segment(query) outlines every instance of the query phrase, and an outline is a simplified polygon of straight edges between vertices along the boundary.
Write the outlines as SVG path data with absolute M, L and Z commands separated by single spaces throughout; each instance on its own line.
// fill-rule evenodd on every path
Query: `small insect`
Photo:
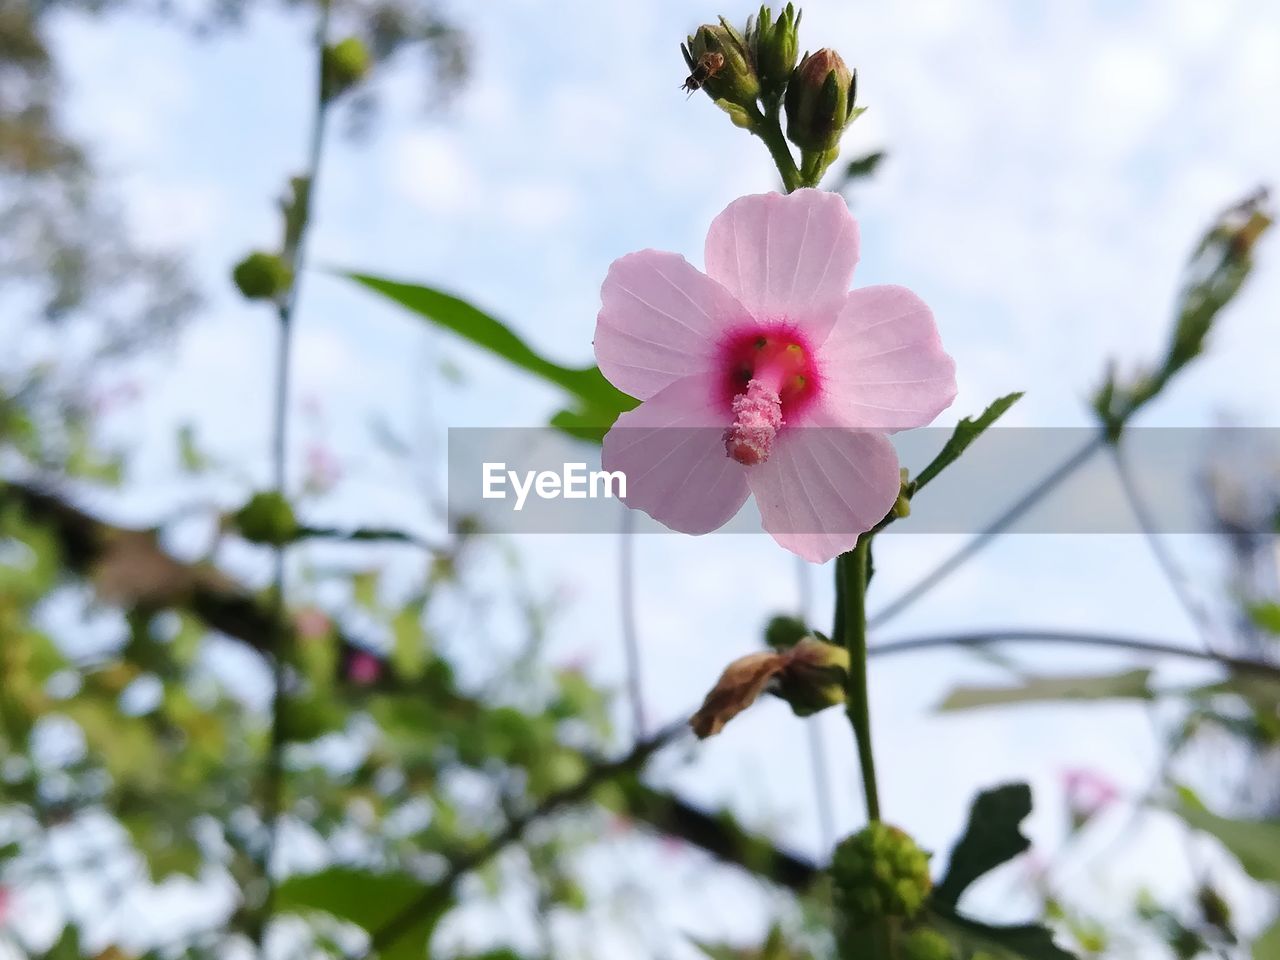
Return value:
M 681 88 L 688 91 L 690 97 L 705 84 L 707 80 L 713 78 L 724 67 L 725 59 L 723 54 L 715 52 L 705 52 L 692 67 L 692 72 L 683 83 Z

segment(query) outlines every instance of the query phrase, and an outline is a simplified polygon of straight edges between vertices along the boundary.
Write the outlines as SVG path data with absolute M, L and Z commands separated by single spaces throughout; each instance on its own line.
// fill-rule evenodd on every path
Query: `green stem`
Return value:
M 764 142 L 770 153 L 781 176 L 786 193 L 790 193 L 803 185 L 800 173 L 783 134 L 779 119 L 779 106 L 776 101 L 767 105 L 764 113 L 753 107 L 753 123 L 752 132 Z
M 868 819 L 875 822 L 881 818 L 871 736 L 869 702 L 867 688 L 867 643 L 866 592 L 869 570 L 870 536 L 862 536 L 852 551 L 839 556 L 836 571 L 840 611 L 836 619 L 843 631 L 840 637 L 849 653 L 850 661 L 846 689 L 846 712 L 856 737 Z

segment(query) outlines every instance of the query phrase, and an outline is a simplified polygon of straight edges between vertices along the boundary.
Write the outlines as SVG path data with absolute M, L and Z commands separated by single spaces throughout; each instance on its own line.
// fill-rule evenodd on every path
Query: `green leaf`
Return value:
M 1280 917 L 1272 925 L 1262 932 L 1254 942 L 1252 948 L 1252 960 L 1280 960 Z
M 1015 392 L 994 400 L 978 418 L 964 418 L 957 424 L 948 440 L 942 449 L 935 457 L 914 479 L 914 489 L 918 491 L 959 458 L 962 453 L 987 429 L 997 420 L 1018 400 L 1023 396 L 1023 392 Z
M 851 160 L 845 168 L 839 188 L 847 186 L 853 181 L 872 176 L 886 157 L 885 151 L 875 151 Z
M 430 891 L 431 887 L 407 873 L 379 873 L 347 867 L 334 867 L 315 874 L 291 877 L 280 886 L 277 895 L 277 904 L 281 910 L 296 912 L 318 910 L 359 926 L 372 936 L 410 909 Z M 426 954 L 427 941 L 444 910 L 426 911 L 394 942 L 386 945 L 379 951 L 380 960 L 423 960 Z
M 1110 699 L 1128 699 L 1151 700 L 1155 695 L 1149 684 L 1151 671 L 1147 669 L 1134 669 L 1123 673 L 1111 675 L 1055 676 L 1025 677 L 1018 686 L 960 686 L 952 689 L 937 707 L 939 711 L 957 711 L 981 707 L 1040 702 L 1067 701 L 1092 701 Z
M 1236 857 L 1247 873 L 1256 880 L 1280 883 L 1280 820 L 1252 820 L 1224 818 L 1210 812 L 1189 789 L 1179 788 L 1173 810 L 1191 827 L 1208 833 L 1213 836 Z
M 1055 944 L 1050 929 L 1037 923 L 1008 926 L 992 926 L 962 916 L 946 905 L 932 903 L 928 909 L 929 918 L 934 926 L 961 948 L 974 953 L 983 952 L 1001 960 L 1075 960 L 1074 955 Z
M 937 904 L 954 907 L 965 889 L 984 874 L 1025 851 L 1031 842 L 1020 832 L 1019 825 L 1032 811 L 1031 790 L 1025 782 L 1000 786 L 980 793 L 973 802 L 965 832 L 952 851 L 946 875 L 934 889 L 932 900 Z
M 419 596 L 399 611 L 392 621 L 393 646 L 390 659 L 398 675 L 408 679 L 416 679 L 420 677 L 426 664 L 429 652 L 426 633 L 421 622 L 426 600 L 426 596 Z
M 595 366 L 572 368 L 555 363 L 536 351 L 505 324 L 462 299 L 432 288 L 353 272 L 343 275 L 487 351 L 519 368 L 563 389 L 583 401 L 584 409 L 581 415 L 592 419 L 595 426 L 607 427 L 619 413 L 635 407 L 638 402 L 612 386 Z
M 1280 635 L 1280 603 L 1272 602 L 1253 604 L 1248 611 L 1249 615 L 1254 624 L 1261 629 L 1274 634 Z

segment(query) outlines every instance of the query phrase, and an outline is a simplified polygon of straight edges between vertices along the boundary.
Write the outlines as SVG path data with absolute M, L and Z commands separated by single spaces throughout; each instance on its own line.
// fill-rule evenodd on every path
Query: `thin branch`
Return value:
M 619 594 L 620 626 L 625 658 L 628 697 L 632 713 L 633 727 L 633 740 L 638 743 L 645 738 L 647 728 L 642 675 L 642 666 L 638 634 L 636 605 L 634 512 L 629 509 L 624 511 L 620 542 Z
M 1150 511 L 1137 486 L 1135 478 L 1120 444 L 1116 443 L 1110 447 L 1111 456 L 1127 501 L 1143 534 L 1149 549 L 1178 601 L 1197 630 L 1207 651 L 1213 652 L 1217 649 L 1213 639 L 1216 628 L 1211 614 L 1195 595 L 1188 579 L 1161 539 Z
M 965 543 L 962 547 L 870 618 L 867 624 L 871 627 L 881 626 L 904 611 L 947 578 L 1020 518 L 1036 504 L 1083 465 L 1105 442 L 1105 436 L 1100 432 L 1055 468 L 981 532 Z
M 433 542 L 417 534 L 399 529 L 384 527 L 361 527 L 346 529 L 331 527 L 304 526 L 299 528 L 294 541 L 315 540 L 331 540 L 349 543 L 392 544 L 401 544 L 414 547 L 434 555 L 447 554 L 451 548 L 446 545 Z
M 819 826 L 821 847 L 828 851 L 835 843 L 835 821 L 831 782 L 821 720 L 815 717 L 806 726 L 810 761 Z M 808 625 L 812 616 L 812 586 L 809 563 L 798 556 L 795 561 L 797 574 L 797 615 L 800 622 Z
M 283 256 L 291 281 L 278 311 L 279 341 L 273 408 L 274 433 L 272 458 L 274 491 L 282 497 L 286 496 L 288 403 L 292 347 L 294 340 L 294 321 L 305 263 L 306 242 L 315 202 L 329 102 L 326 79 L 326 51 L 331 9 L 331 0 L 320 0 L 316 35 L 315 76 L 316 92 L 306 164 L 300 187 L 296 187 L 286 219 L 297 217 L 296 227 L 285 231 L 286 241 Z M 268 830 L 260 867 L 267 888 L 261 912 L 252 919 L 251 936 L 261 954 L 274 903 L 276 888 L 271 866 L 278 843 L 284 792 L 283 758 L 286 742 L 283 711 L 287 695 L 286 649 L 293 631 L 280 628 L 285 616 L 286 545 L 277 545 L 273 559 L 272 610 L 276 628 L 273 638 L 271 724 L 265 783 L 264 819 Z
M 868 657 L 883 657 L 943 648 L 983 647 L 995 644 L 1057 644 L 1118 650 L 1161 656 L 1169 656 L 1211 663 L 1237 673 L 1280 681 L 1280 665 L 1198 649 L 1180 646 L 1167 642 L 1078 631 L 1054 630 L 1029 628 L 970 632 L 911 638 L 873 644 L 868 649 Z

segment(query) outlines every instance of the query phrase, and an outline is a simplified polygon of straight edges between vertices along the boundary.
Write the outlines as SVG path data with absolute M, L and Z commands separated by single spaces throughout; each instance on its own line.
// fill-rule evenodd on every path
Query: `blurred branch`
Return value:
M 953 554 L 869 618 L 868 626 L 877 627 L 900 614 L 947 578 L 1008 528 L 1091 458 L 1106 440 L 1105 434 L 1101 432 L 1092 438 L 1044 477 L 983 530 L 968 541 Z
M 1215 624 L 1209 611 L 1196 596 L 1186 575 L 1166 548 L 1157 531 L 1155 522 L 1145 500 L 1141 495 L 1121 442 L 1111 444 L 1110 451 L 1126 499 L 1137 521 L 1150 551 L 1177 599 L 1199 633 L 1206 649 L 1212 653 L 1216 648 L 1213 639 Z
M 1280 681 L 1280 666 L 1263 661 L 1221 654 L 1205 650 L 1185 647 L 1165 642 L 1085 632 L 1028 628 L 958 633 L 898 640 L 869 645 L 868 657 L 885 656 L 951 647 L 958 648 L 983 647 L 995 644 L 1058 644 L 1109 649 L 1203 661 L 1227 668 L 1236 672 Z
M 353 543 L 368 543 L 381 544 L 392 543 L 412 546 L 432 554 L 440 554 L 447 553 L 449 548 L 444 544 L 432 542 L 417 534 L 392 528 L 372 527 L 360 527 L 349 529 L 303 526 L 297 530 L 295 540 L 332 540 Z

